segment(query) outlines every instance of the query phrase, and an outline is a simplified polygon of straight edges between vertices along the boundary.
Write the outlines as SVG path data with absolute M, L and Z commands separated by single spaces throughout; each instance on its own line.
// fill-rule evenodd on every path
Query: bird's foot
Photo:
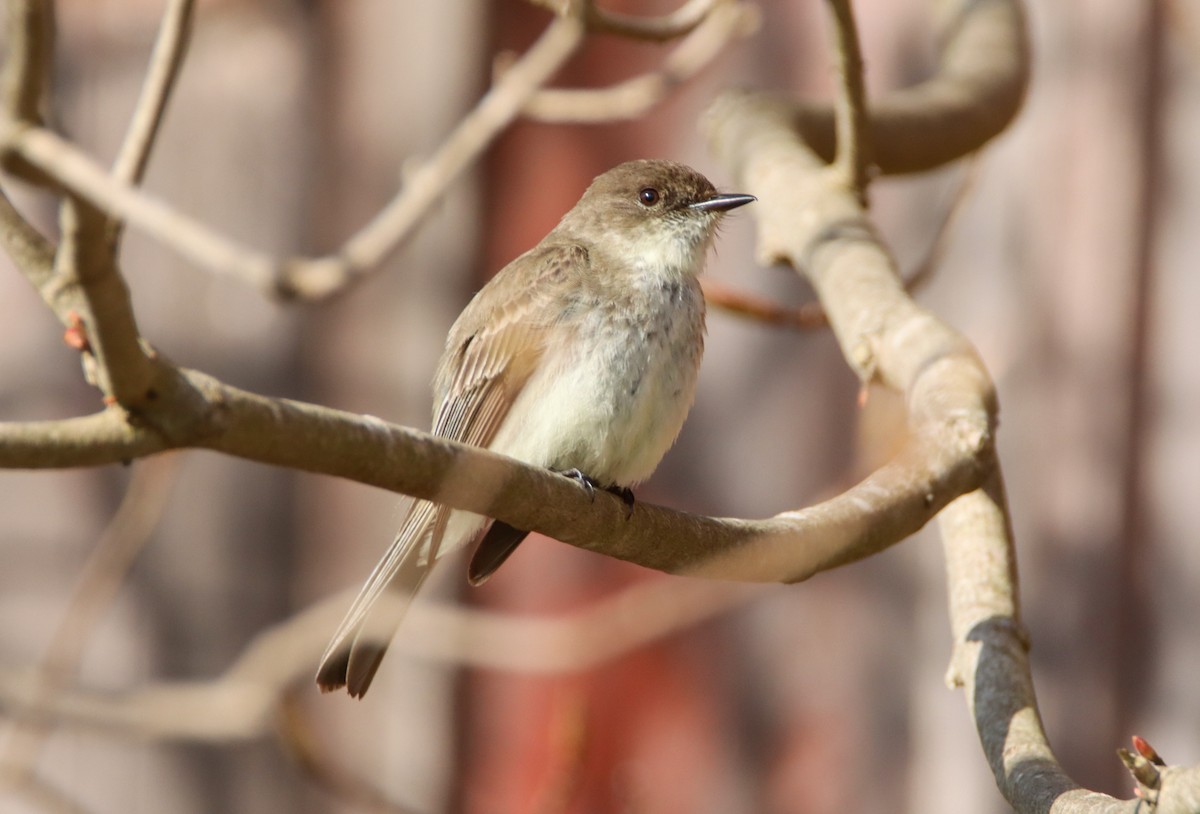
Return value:
M 618 486 L 614 485 L 606 488 L 607 491 L 620 499 L 626 507 L 626 520 L 632 517 L 635 501 L 635 497 L 632 489 L 626 486 Z
M 594 502 L 596 489 L 600 488 L 619 498 L 627 508 L 626 519 L 632 516 L 635 499 L 633 492 L 629 487 L 612 485 L 608 486 L 601 486 L 597 481 L 576 468 L 572 468 L 558 473 L 575 481 L 587 491 L 590 499 Z
M 596 487 L 600 485 L 592 478 L 576 468 L 566 470 L 558 472 L 563 476 L 571 479 L 586 490 L 590 499 L 594 502 Z

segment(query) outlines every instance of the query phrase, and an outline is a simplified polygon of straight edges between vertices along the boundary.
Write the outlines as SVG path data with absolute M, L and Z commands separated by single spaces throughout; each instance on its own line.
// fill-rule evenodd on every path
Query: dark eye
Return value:
M 652 206 L 658 202 L 660 198 L 660 194 L 658 190 L 652 187 L 642 188 L 638 194 L 639 201 L 646 206 Z

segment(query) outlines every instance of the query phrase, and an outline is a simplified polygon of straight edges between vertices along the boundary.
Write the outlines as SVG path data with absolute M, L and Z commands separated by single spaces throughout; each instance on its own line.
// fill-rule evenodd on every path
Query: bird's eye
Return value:
M 642 188 L 638 194 L 638 198 L 641 203 L 646 206 L 652 206 L 658 202 L 660 198 L 660 194 L 658 190 L 652 187 Z

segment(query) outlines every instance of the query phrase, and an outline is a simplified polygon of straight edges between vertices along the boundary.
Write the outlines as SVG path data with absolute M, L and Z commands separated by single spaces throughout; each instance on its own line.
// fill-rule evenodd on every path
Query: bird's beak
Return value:
M 744 194 L 727 194 L 715 193 L 706 199 L 689 204 L 688 209 L 707 211 L 724 212 L 739 207 L 757 200 L 755 196 Z

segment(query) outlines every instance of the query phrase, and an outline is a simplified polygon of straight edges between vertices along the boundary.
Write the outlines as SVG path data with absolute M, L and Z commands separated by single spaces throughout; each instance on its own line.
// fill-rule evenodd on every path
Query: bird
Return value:
M 706 177 L 684 164 L 656 158 L 625 162 L 595 177 L 578 201 L 540 243 L 505 266 L 472 299 L 451 327 L 434 379 L 434 435 L 487 449 L 570 476 L 588 489 L 607 488 L 633 508 L 632 486 L 648 478 L 677 437 L 694 400 L 705 335 L 705 303 L 698 279 L 720 222 L 725 213 L 756 200 L 748 194 L 720 193 Z M 500 567 L 528 532 L 488 518 L 425 500 L 417 500 L 334 634 L 322 658 L 316 680 L 322 692 L 345 688 L 352 697 L 361 697 L 369 688 L 408 603 L 441 555 L 478 539 L 478 545 L 468 568 L 468 581 L 480 585 Z

